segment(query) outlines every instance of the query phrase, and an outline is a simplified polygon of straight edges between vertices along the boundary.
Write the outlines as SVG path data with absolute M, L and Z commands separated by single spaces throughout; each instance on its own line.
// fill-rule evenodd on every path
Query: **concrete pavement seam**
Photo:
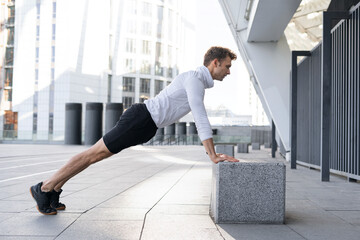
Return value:
M 309 240 L 306 238 L 298 232 L 296 231 L 288 225 L 285 224 L 289 229 L 297 234 L 301 237 L 306 240 Z
M 197 164 L 198 163 L 194 164 L 172 185 L 174 186 L 171 186 L 157 202 L 146 212 L 144 217 L 143 224 L 140 235 L 139 240 L 143 239 L 142 238 L 142 236 L 145 225 L 147 214 L 162 200 L 177 183 Z
M 166 169 L 170 167 L 175 164 L 172 164 L 158 171 L 152 175 L 145 179 L 133 185 L 119 193 L 99 203 L 83 212 L 72 222 L 62 231 L 53 239 L 56 239 L 71 226 L 84 214 L 98 206 L 107 201 L 115 197 L 132 188 L 143 182 Z M 139 170 L 140 169 L 136 169 L 131 171 L 130 172 L 136 171 L 134 170 Z M 152 164 L 150 164 L 142 168 L 144 168 L 148 166 Z M 97 183 L 96 185 L 98 185 Z

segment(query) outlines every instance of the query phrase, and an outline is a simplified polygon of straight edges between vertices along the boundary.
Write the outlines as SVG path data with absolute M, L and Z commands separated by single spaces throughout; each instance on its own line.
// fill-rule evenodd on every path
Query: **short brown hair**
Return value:
M 217 46 L 213 46 L 208 50 L 204 56 L 204 66 L 208 66 L 214 59 L 218 59 L 220 62 L 228 56 L 229 56 L 231 60 L 236 60 L 237 58 L 236 54 L 231 51 L 230 49 L 222 47 Z

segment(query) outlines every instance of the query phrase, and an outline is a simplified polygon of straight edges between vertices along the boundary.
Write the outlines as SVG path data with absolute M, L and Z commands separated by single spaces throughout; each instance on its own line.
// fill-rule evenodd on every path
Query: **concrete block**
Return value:
M 222 162 L 218 164 L 213 164 L 212 192 L 211 199 L 210 214 L 216 223 L 284 223 L 285 217 L 285 164 L 278 162 L 250 161 L 248 162 L 240 162 L 234 163 L 226 162 Z
M 238 144 L 237 145 L 237 153 L 246 153 L 250 152 L 248 150 L 249 143 L 240 143 Z
M 252 143 L 252 150 L 260 150 L 260 143 Z
M 223 144 L 225 145 L 215 145 L 215 149 L 216 153 L 222 153 L 226 154 L 230 156 L 234 156 L 234 147 L 233 145 L 229 145 Z

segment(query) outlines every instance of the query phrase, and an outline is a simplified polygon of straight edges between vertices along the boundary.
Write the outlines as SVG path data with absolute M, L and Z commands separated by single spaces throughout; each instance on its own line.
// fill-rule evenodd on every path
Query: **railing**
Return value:
M 198 135 L 162 135 L 158 136 L 156 135 L 149 141 L 144 145 L 201 145 L 201 141 Z M 5 141 L 47 141 L 49 135 L 47 131 L 40 131 L 35 135 L 32 134 L 32 131 L 3 130 L 2 130 L 0 130 L 0 140 Z M 214 135 L 213 138 L 215 144 L 219 144 L 226 143 L 230 144 L 245 143 L 251 143 L 251 136 L 226 136 Z M 60 143 L 64 141 L 64 134 L 60 132 L 54 132 L 53 139 L 48 141 L 51 142 L 58 142 Z M 84 132 L 82 138 L 84 140 Z
M 144 145 L 201 145 L 201 141 L 198 135 L 164 135 L 160 136 L 156 136 L 154 137 L 148 142 Z M 213 140 L 215 144 L 229 144 L 246 143 L 250 143 L 251 141 L 251 137 L 249 136 L 225 136 L 213 135 Z
M 330 142 L 329 146 L 329 163 L 331 172 L 343 175 L 347 177 L 351 180 L 360 179 L 360 107 L 359 53 L 359 8 L 360 4 L 351 12 L 350 18 L 341 20 L 331 31 L 331 43 L 332 47 L 331 58 L 331 101 L 329 138 Z M 311 51 L 311 56 L 304 59 L 297 67 L 297 101 L 296 162 L 321 169 L 321 144 L 324 144 L 326 139 L 321 140 L 322 119 L 324 116 L 322 112 L 324 99 L 322 99 L 323 91 L 321 76 L 322 50 L 323 47 L 321 43 Z
M 351 15 L 350 19 L 342 20 L 332 31 L 332 43 L 333 47 L 332 52 L 332 80 L 331 123 L 331 141 L 330 168 L 336 171 L 345 172 L 350 178 L 360 179 L 360 151 L 360 146 L 359 137 L 360 133 L 359 118 L 359 113 L 360 109 L 359 104 L 360 89 L 359 80 L 359 19 L 359 6 Z

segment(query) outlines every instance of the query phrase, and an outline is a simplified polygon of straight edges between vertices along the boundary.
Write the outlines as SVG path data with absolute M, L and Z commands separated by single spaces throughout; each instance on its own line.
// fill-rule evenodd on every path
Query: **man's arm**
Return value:
M 227 161 L 232 162 L 239 162 L 239 160 L 225 154 L 218 154 L 216 153 L 214 147 L 213 140 L 214 139 L 210 138 L 203 141 L 202 142 L 206 150 L 206 152 L 209 156 L 212 161 L 217 164 L 219 162 Z

